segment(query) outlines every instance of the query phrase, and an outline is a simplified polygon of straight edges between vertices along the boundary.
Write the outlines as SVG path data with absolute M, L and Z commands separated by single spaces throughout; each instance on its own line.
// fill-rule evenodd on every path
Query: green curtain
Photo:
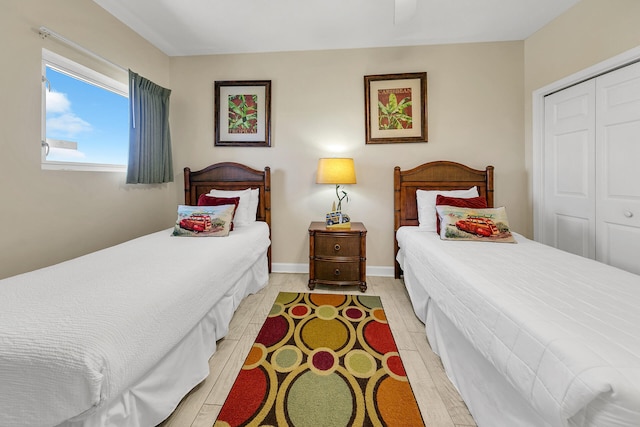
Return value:
M 169 121 L 169 101 L 171 90 L 164 88 L 129 70 L 130 131 L 129 144 L 129 158 L 126 182 L 130 184 L 140 183 L 145 184 L 173 182 L 173 170 Z

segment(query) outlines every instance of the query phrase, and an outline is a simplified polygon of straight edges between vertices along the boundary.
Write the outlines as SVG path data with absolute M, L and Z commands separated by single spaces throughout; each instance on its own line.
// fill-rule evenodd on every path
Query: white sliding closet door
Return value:
M 560 91 L 545 97 L 545 124 L 543 210 L 541 237 L 543 243 L 583 256 L 591 258 L 640 274 L 640 63 L 636 63 Z
M 597 78 L 596 93 L 596 169 L 597 173 L 596 196 L 596 259 L 603 262 L 640 274 L 640 63 L 636 63 Z
M 595 258 L 595 104 L 594 100 L 595 81 L 588 81 L 545 97 L 544 193 L 543 228 L 541 235 L 542 242 L 549 245 L 584 257 Z

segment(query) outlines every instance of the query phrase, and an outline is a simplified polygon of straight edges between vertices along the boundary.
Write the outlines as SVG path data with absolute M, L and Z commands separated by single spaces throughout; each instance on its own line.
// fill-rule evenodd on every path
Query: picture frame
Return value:
M 366 144 L 404 143 L 413 142 L 428 142 L 427 87 L 427 73 L 423 72 L 411 73 L 372 75 L 364 76 L 365 94 L 365 114 Z
M 271 147 L 271 141 L 271 80 L 247 80 L 243 81 L 214 81 L 214 108 L 215 146 Z

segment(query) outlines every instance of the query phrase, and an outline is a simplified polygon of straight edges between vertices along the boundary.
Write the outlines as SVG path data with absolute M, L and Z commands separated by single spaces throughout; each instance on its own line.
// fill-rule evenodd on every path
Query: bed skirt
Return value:
M 230 322 L 236 309 L 245 297 L 258 291 L 267 285 L 269 278 L 266 251 L 255 264 L 245 272 L 223 297 L 195 327 L 153 368 L 130 388 L 96 412 L 83 415 L 81 419 L 69 420 L 58 427 L 102 427 L 107 426 L 130 427 L 147 427 L 157 425 L 169 416 L 187 393 L 209 375 L 209 360 L 216 350 L 216 342 L 228 334 Z
M 552 427 L 541 418 L 530 405 L 485 358 L 480 355 L 436 305 L 431 302 L 427 315 L 426 330 L 429 343 L 433 351 L 440 357 L 448 377 L 456 388 L 465 402 L 478 427 Z

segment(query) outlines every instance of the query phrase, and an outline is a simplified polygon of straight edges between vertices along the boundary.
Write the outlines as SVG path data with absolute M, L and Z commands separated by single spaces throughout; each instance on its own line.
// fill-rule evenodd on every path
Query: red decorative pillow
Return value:
M 207 194 L 201 194 L 198 199 L 197 206 L 211 206 L 230 205 L 234 205 L 233 215 L 234 217 L 240 200 L 240 197 L 223 198 L 219 197 L 214 197 Z M 230 231 L 234 229 L 233 220 L 231 221 Z
M 457 207 L 468 208 L 488 208 L 487 203 L 485 197 L 461 198 L 457 198 L 440 195 L 437 195 L 436 200 L 436 206 L 441 205 L 445 205 Z M 440 219 L 436 213 L 437 229 L 437 233 L 440 234 Z

